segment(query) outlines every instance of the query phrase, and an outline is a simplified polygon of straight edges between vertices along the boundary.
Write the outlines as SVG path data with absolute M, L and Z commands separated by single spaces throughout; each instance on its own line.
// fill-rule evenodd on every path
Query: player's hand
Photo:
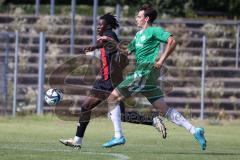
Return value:
M 131 53 L 128 49 L 128 47 L 129 41 L 123 41 L 119 43 L 118 48 L 120 53 L 126 55 L 132 54 Z
M 155 61 L 154 67 L 157 67 L 155 68 L 160 69 L 161 68 L 163 64 L 158 57 Z
M 86 47 L 82 50 L 84 50 L 84 52 L 89 52 L 95 50 L 97 48 L 94 46 L 88 46 L 90 47 Z
M 119 48 L 119 53 L 127 56 L 128 55 L 132 53 L 129 51 L 127 50 L 129 49 Z

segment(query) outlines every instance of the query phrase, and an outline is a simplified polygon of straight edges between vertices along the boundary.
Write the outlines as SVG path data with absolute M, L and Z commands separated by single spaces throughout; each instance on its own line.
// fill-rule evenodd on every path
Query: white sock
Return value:
M 176 109 L 172 108 L 169 108 L 166 114 L 166 116 L 169 120 L 177 125 L 182 126 L 192 134 L 196 133 L 195 132 L 195 127 L 190 123 L 189 122 L 189 121 L 184 118 L 181 113 L 179 113 Z
M 118 105 L 114 107 L 110 107 L 109 117 L 110 117 L 113 123 L 114 127 L 114 133 L 115 133 L 114 137 L 117 138 L 121 138 L 123 135 L 121 123 L 121 113 L 119 104 L 116 104 Z
M 82 139 L 84 138 L 76 136 L 75 135 L 74 140 L 77 144 L 82 144 Z

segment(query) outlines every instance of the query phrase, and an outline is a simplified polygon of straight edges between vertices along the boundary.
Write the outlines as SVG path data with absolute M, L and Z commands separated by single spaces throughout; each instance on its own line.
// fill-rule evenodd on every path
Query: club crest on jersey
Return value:
M 143 47 L 143 44 L 139 42 L 137 42 L 136 45 L 136 47 Z
M 144 34 L 142 37 L 141 35 L 140 41 L 143 42 L 146 38 Z

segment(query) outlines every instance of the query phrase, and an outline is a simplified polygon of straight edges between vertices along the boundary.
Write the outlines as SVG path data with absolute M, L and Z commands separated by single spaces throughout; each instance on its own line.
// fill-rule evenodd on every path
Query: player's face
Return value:
M 104 31 L 107 29 L 107 25 L 105 21 L 106 20 L 100 19 L 97 26 L 98 35 L 102 36 Z
M 139 11 L 136 17 L 136 22 L 137 26 L 143 28 L 146 24 L 147 23 L 149 18 L 144 16 L 144 11 L 142 10 L 143 11 Z

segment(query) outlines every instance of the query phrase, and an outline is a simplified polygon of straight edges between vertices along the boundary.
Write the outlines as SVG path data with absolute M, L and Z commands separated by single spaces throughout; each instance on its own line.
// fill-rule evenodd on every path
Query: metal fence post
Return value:
M 92 38 L 93 45 L 96 46 L 97 44 L 97 24 L 98 8 L 98 0 L 94 0 L 93 9 L 93 24 L 92 29 L 93 33 Z M 97 74 L 96 71 L 96 67 L 97 66 L 93 65 L 92 69 L 92 72 Z M 96 50 L 94 50 L 93 53 L 94 53 L 94 57 L 96 57 Z M 93 58 L 92 64 L 94 64 L 96 62 L 95 58 L 94 60 Z
M 5 59 L 4 60 L 3 75 L 5 75 L 3 79 L 4 83 L 3 81 L 4 84 L 3 89 L 3 93 L 5 93 L 4 97 L 3 108 L 4 106 L 3 110 L 3 114 L 6 115 L 7 115 L 8 98 L 8 75 L 7 77 L 8 73 L 8 63 L 9 47 L 9 40 L 10 38 L 8 32 L 6 35 L 6 48 L 4 54 Z
M 55 0 L 51 0 L 50 13 L 51 16 L 54 16 L 55 12 Z
M 204 99 L 205 91 L 205 73 L 206 57 L 206 39 L 205 34 L 202 39 L 202 69 L 201 84 L 201 104 L 200 119 L 203 120 L 204 118 L 204 105 L 205 97 Z
M 121 9 L 121 7 L 120 0 L 117 0 L 116 9 L 116 17 L 119 23 L 120 23 Z M 120 31 L 120 30 L 118 27 L 116 30 L 116 34 L 119 35 Z
M 235 67 L 238 68 L 239 60 L 239 35 L 240 29 L 240 25 L 237 25 L 237 29 L 236 38 L 236 58 Z
M 15 31 L 15 50 L 14 65 L 14 79 L 13 94 L 13 103 L 12 116 L 15 117 L 16 115 L 16 110 L 17 106 L 16 108 L 17 96 L 16 98 L 17 94 L 17 81 L 18 75 L 17 77 L 18 71 L 18 55 L 19 49 L 18 51 L 19 47 L 19 32 L 17 31 Z
M 40 42 L 39 47 L 39 63 L 38 80 L 38 92 L 37 111 L 37 115 L 39 115 L 43 114 L 43 108 L 44 92 L 44 86 L 45 72 L 44 68 L 45 56 L 45 36 L 43 32 L 40 33 L 39 42 Z
M 96 41 L 97 33 L 96 29 L 97 27 L 97 16 L 98 12 L 97 14 L 98 4 L 98 0 L 94 0 L 93 13 L 93 38 L 92 36 L 93 45 L 96 45 Z
M 38 16 L 39 16 L 40 2 L 40 0 L 35 0 L 35 15 Z
M 75 37 L 74 39 L 75 33 L 75 24 L 76 26 L 75 18 L 76 10 L 75 12 L 76 6 L 76 0 L 72 0 L 71 3 L 71 27 L 70 42 L 70 54 L 73 55 L 74 53 L 74 45 L 75 41 L 74 43 Z

